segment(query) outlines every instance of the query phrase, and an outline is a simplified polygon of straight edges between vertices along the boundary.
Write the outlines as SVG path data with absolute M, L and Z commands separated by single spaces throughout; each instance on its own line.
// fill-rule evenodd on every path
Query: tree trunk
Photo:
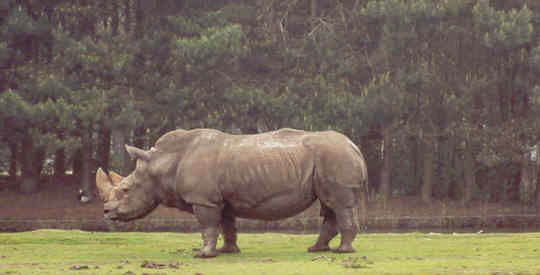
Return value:
M 146 136 L 145 127 L 143 127 L 145 126 L 135 127 L 133 141 L 134 146 L 139 148 L 144 149 L 146 144 L 145 139 L 146 141 Z
M 433 182 L 433 178 L 434 170 L 433 172 L 434 156 L 434 148 L 431 146 L 425 146 L 424 149 L 423 174 L 423 182 L 421 196 L 423 202 L 429 204 L 432 202 Z
M 535 194 L 537 213 L 538 213 L 540 209 L 540 144 L 537 144 L 536 147 L 537 168 L 536 177 L 536 187 Z
M 519 192 L 521 180 L 521 174 L 522 172 L 521 167 L 521 163 L 515 163 L 515 161 L 512 165 L 514 169 L 512 169 L 511 176 L 509 176 L 507 183 L 506 181 L 505 191 L 504 189 L 505 199 L 508 201 L 519 201 L 519 196 L 520 196 Z
M 496 202 L 503 201 L 505 198 L 504 193 L 506 177 L 507 176 L 504 163 L 499 163 L 501 164 L 497 164 L 494 168 L 495 178 L 493 182 L 490 186 L 490 199 L 492 202 Z
M 82 163 L 81 168 L 81 189 L 85 192 L 90 202 L 93 198 L 94 188 L 94 181 L 92 175 L 93 170 L 94 166 L 94 162 L 92 158 L 93 149 L 92 140 L 92 127 L 89 122 L 90 126 L 86 129 L 82 129 L 81 140 L 81 146 L 82 144 L 81 153 L 81 159 Z
M 131 15 L 131 0 L 124 0 L 124 29 L 126 34 L 130 33 L 131 29 L 132 20 Z
M 414 189 L 415 194 L 413 195 L 418 195 L 418 190 L 421 190 L 421 186 L 423 186 L 423 155 L 424 153 L 422 144 L 418 137 L 413 137 L 414 148 L 413 153 L 414 169 L 415 169 L 414 173 L 415 177 L 415 184 Z
M 538 169 L 537 174 L 536 192 L 536 202 L 537 214 L 540 210 L 540 169 Z
M 536 204 L 537 211 L 535 212 L 539 213 L 540 209 L 540 167 L 537 167 L 536 184 L 535 196 Z
M 454 162 L 454 164 L 456 168 L 456 182 L 453 186 L 451 193 L 453 199 L 458 200 L 463 198 L 464 190 L 464 183 L 463 185 L 464 177 L 464 167 L 463 156 L 462 152 L 458 151 L 455 155 Z
M 387 200 L 390 198 L 391 192 L 391 180 L 392 158 L 392 131 L 390 127 L 383 129 L 383 145 L 382 143 L 383 151 L 383 165 L 381 169 L 380 184 L 380 193 L 383 197 L 385 208 Z
M 73 177 L 74 182 L 81 182 L 82 178 L 82 149 L 80 148 L 73 153 L 72 158 L 72 167 Z
M 65 148 L 61 148 L 56 150 L 55 154 L 54 167 L 54 174 L 55 178 L 60 178 L 64 175 L 65 175 L 66 168 L 65 161 Z
M 135 39 L 138 40 L 142 39 L 143 36 L 145 32 L 144 30 L 145 26 L 145 17 L 144 10 L 142 2 L 143 0 L 134 0 L 136 1 L 135 22 Z
M 79 20 L 78 24 L 78 35 L 80 39 L 86 35 L 93 35 L 95 32 L 95 18 L 94 14 L 90 12 L 85 12 L 87 13 L 81 14 L 79 15 L 78 20 Z M 92 5 L 96 4 L 92 1 L 84 0 L 79 0 L 80 2 L 80 6 L 86 9 L 92 9 Z
M 15 181 L 17 177 L 17 158 L 18 144 L 15 142 L 9 142 L 10 157 L 8 174 L 9 176 L 10 181 Z
M 119 33 L 119 26 L 120 22 L 119 11 L 118 1 L 112 1 L 112 13 L 111 28 L 111 32 L 112 36 L 117 36 Z M 107 1 L 109 0 L 104 0 L 104 2 Z
M 128 131 L 121 128 L 113 129 L 112 135 L 113 133 L 114 143 L 113 141 L 114 146 L 113 150 L 114 150 L 115 157 L 121 164 L 119 173 L 124 176 L 127 176 L 132 170 L 133 165 L 131 159 L 124 146 L 128 141 L 128 134 L 127 136 Z
M 39 175 L 36 175 L 35 161 L 34 148 L 34 144 L 33 139 L 30 133 L 26 133 L 23 139 L 22 150 L 22 165 L 21 169 L 22 175 L 22 180 L 19 186 L 19 191 L 25 194 L 39 192 Z
M 97 150 L 99 166 L 101 167 L 106 171 L 108 171 L 110 167 L 109 160 L 110 160 L 111 140 L 111 130 L 102 122 L 100 126 L 99 135 L 99 141 Z
M 453 137 L 449 137 L 446 139 L 441 141 L 441 159 L 441 186 L 439 194 L 446 199 L 450 198 L 451 194 L 451 190 L 455 184 L 456 178 L 454 175 L 455 168 L 453 158 L 454 160 L 455 145 Z
M 39 180 L 41 173 L 43 170 L 45 164 L 46 152 L 45 148 L 43 147 L 37 147 L 34 152 L 34 167 L 35 171 L 34 172 L 38 179 Z
M 520 193 L 520 202 L 524 204 L 531 205 L 535 201 L 536 183 L 536 167 L 532 165 L 528 157 L 523 157 L 521 165 L 521 172 L 520 189 L 519 187 Z
M 470 142 L 467 142 L 464 152 L 464 186 L 463 191 L 464 191 L 462 199 L 465 205 L 469 204 L 472 200 L 475 183 L 475 163 L 473 154 Z

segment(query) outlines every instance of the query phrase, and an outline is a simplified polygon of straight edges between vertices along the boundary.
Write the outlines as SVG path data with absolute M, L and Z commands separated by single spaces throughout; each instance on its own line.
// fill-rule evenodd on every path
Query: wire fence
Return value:
M 455 232 L 529 232 L 540 231 L 540 215 L 494 215 L 490 216 L 447 216 L 427 217 L 423 216 L 377 217 L 365 217 L 359 222 L 362 232 L 412 232 L 416 231 Z M 168 218 L 146 218 L 141 220 L 125 223 L 107 221 L 102 219 L 0 219 L 0 232 L 16 232 L 43 229 L 56 229 L 113 232 L 135 231 L 144 232 L 198 232 L 199 226 L 195 218 L 172 219 Z M 280 232 L 313 233 L 318 231 L 322 219 L 318 217 L 294 217 L 288 219 L 273 221 L 267 221 L 238 219 L 237 226 L 240 232 Z

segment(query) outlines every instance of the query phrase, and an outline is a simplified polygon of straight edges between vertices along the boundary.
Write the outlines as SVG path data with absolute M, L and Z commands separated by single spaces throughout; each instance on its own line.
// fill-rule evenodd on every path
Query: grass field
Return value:
M 306 253 L 306 248 L 314 242 L 316 235 L 303 235 L 270 233 L 262 234 L 239 234 L 239 244 L 242 254 L 222 255 L 213 259 L 197 259 L 191 258 L 201 242 L 199 234 L 165 233 L 98 233 L 78 231 L 40 230 L 31 232 L 0 234 L 0 274 L 204 274 L 381 274 L 540 274 L 540 233 L 504 234 L 429 234 L 421 233 L 399 234 L 360 234 L 354 244 L 357 252 L 353 254 L 316 253 Z M 340 239 L 336 239 L 331 245 L 336 246 Z

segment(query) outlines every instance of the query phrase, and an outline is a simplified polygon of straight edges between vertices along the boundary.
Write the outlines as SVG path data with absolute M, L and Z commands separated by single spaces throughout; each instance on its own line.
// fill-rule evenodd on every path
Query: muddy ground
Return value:
M 12 182 L 0 181 L 0 231 L 22 231 L 43 228 L 77 229 L 103 231 L 196 231 L 198 225 L 190 214 L 169 208 L 159 207 L 147 217 L 134 223 L 126 224 L 117 224 L 107 223 L 102 219 L 103 205 L 99 200 L 84 204 L 77 200 L 78 185 L 66 179 L 57 181 L 48 180 L 43 182 L 39 193 L 25 195 L 20 194 Z M 518 203 L 503 203 L 475 202 L 467 206 L 455 201 L 434 200 L 431 205 L 424 204 L 416 197 L 396 197 L 385 203 L 381 201 L 371 201 L 368 205 L 367 217 L 364 221 L 364 229 L 388 231 L 401 230 L 470 230 L 483 229 L 540 231 L 540 217 L 536 208 L 524 206 Z M 250 231 L 307 231 L 316 230 L 320 221 L 317 204 L 304 212 L 292 218 L 275 222 L 239 220 L 239 230 Z

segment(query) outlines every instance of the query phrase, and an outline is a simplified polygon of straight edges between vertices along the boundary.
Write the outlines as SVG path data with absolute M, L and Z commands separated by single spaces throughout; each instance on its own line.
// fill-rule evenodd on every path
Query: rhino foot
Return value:
M 334 252 L 337 253 L 354 253 L 355 251 L 355 249 L 350 246 L 340 246 L 336 249 L 332 251 Z
M 199 251 L 194 255 L 194 258 L 210 258 L 215 257 L 220 253 L 216 250 L 212 251 L 208 251 L 203 250 Z
M 231 245 L 229 246 L 223 246 L 222 248 L 218 249 L 218 252 L 223 253 L 232 254 L 236 253 L 240 253 L 240 249 L 235 245 Z
M 310 253 L 317 252 L 323 252 L 330 251 L 330 247 L 328 246 L 322 246 L 314 245 L 308 248 L 308 252 L 312 252 Z

